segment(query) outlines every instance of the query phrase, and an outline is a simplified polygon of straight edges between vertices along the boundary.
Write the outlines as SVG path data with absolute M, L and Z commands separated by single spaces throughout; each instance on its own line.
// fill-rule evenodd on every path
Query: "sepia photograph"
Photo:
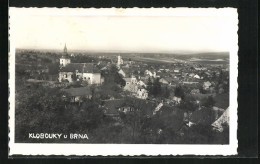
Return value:
M 237 33 L 238 27 L 237 10 L 232 8 L 217 9 L 213 8 L 203 9 L 181 8 L 167 9 L 163 8 L 145 9 L 134 8 L 128 9 L 113 8 L 109 9 L 35 8 L 10 8 L 9 29 L 10 48 L 9 59 L 9 102 L 10 154 L 47 155 L 157 155 L 197 154 L 202 155 L 225 155 L 236 154 L 237 142 L 237 58 Z

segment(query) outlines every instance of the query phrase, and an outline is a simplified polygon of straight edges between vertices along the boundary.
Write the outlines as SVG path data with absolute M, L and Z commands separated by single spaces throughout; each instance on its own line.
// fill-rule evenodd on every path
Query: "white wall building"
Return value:
M 135 97 L 142 99 L 147 99 L 148 97 L 148 91 L 146 89 L 142 88 L 143 89 L 138 89 L 137 92 L 137 96 Z
M 123 60 L 119 54 L 117 64 L 118 68 L 121 68 L 119 67 L 123 64 Z
M 93 63 L 71 63 L 71 61 L 67 52 L 67 48 L 65 43 L 64 51 L 64 55 L 60 58 L 60 64 L 59 81 L 60 82 L 68 81 L 69 82 L 78 81 L 80 80 L 88 82 L 88 84 L 102 84 L 103 80 L 102 80 L 100 71 L 95 66 Z
M 91 63 L 70 63 L 60 69 L 59 78 L 59 80 L 60 82 L 68 80 L 67 81 L 69 82 L 78 81 L 80 80 L 88 82 L 88 84 L 101 84 L 102 82 L 101 74 L 99 70 Z
M 64 52 L 64 53 L 60 59 L 60 66 L 63 67 L 71 63 L 71 61 L 67 52 L 67 48 L 65 43 Z

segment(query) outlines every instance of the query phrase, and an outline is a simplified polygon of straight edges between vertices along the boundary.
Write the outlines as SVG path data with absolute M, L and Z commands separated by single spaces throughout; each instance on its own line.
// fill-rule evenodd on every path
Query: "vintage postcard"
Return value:
M 103 9 L 87 8 L 17 8 L 11 7 L 9 11 L 9 39 L 10 43 L 9 64 L 9 130 L 9 155 L 57 155 L 100 156 L 179 155 L 237 155 L 237 116 L 238 34 L 238 17 L 236 8 L 152 8 L 148 9 L 132 8 L 121 9 L 117 8 Z

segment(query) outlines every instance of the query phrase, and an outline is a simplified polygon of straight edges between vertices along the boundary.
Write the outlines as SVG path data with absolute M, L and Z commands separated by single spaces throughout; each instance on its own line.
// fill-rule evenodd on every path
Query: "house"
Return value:
M 135 62 L 130 59 L 126 60 L 123 62 L 126 64 L 130 64 L 131 65 L 135 63 Z
M 188 73 L 184 72 L 182 72 L 182 77 L 184 77 L 188 76 Z
M 206 68 L 204 67 L 199 67 L 201 68 L 198 67 L 194 69 L 198 71 L 206 70 Z
M 225 129 L 223 129 L 223 124 L 227 123 L 225 124 L 229 125 L 229 108 L 227 108 L 223 114 L 213 123 L 211 125 L 215 131 L 216 130 L 221 132 Z
M 195 84 L 198 84 L 200 82 L 188 81 L 184 81 L 181 83 L 189 85 Z
M 147 86 L 144 81 L 140 80 L 137 82 L 137 85 L 144 87 L 146 87 Z
M 126 68 L 130 68 L 130 66 L 131 65 L 127 64 L 122 67 Z
M 146 89 L 142 88 L 137 90 L 137 94 L 136 97 L 142 99 L 147 99 L 148 97 L 148 91 Z
M 170 83 L 167 79 L 163 78 L 162 77 L 159 81 L 160 83 L 165 84 L 170 84 Z
M 157 105 L 153 112 L 153 116 L 154 115 L 163 107 L 163 103 L 161 103 Z
M 209 72 L 205 72 L 205 73 L 208 77 L 212 77 L 212 76 Z
M 172 99 L 173 100 L 175 104 L 180 104 L 180 103 L 182 99 L 179 97 L 174 96 Z
M 200 90 L 198 89 L 193 89 L 193 91 L 192 89 L 190 93 L 193 94 L 200 94 Z
M 226 111 L 224 109 L 216 107 L 217 106 L 213 106 L 212 109 L 215 113 L 215 118 L 218 119 L 220 115 L 221 115 Z
M 138 89 L 138 85 L 136 84 L 131 83 L 126 85 L 125 84 L 124 90 L 127 91 L 131 92 L 132 93 L 137 93 Z
M 145 74 L 151 76 L 149 77 L 153 77 L 156 78 L 157 76 L 156 77 L 156 72 L 154 72 L 152 73 L 151 71 L 147 70 L 146 69 Z
M 132 76 L 131 78 L 122 78 L 126 81 L 126 85 L 133 84 L 137 84 L 137 80 L 136 77 Z
M 117 72 L 120 74 L 124 77 L 126 77 L 126 73 L 121 69 Z
M 78 87 L 80 88 L 75 88 L 63 89 L 64 92 L 68 94 L 69 102 L 80 102 L 84 101 L 81 99 L 83 98 L 91 99 L 92 98 L 92 94 L 90 88 L 88 87 Z
M 66 80 L 69 82 L 78 81 L 80 80 L 89 82 L 87 83 L 89 84 L 102 84 L 103 80 L 101 77 L 101 74 L 99 70 L 95 67 L 93 63 L 70 63 L 63 67 L 61 67 L 59 74 L 59 82 L 61 82 Z
M 203 88 L 204 90 L 208 90 L 212 84 L 208 81 L 203 83 Z
M 190 73 L 189 76 L 190 77 L 194 77 L 196 75 L 194 73 Z
M 131 84 L 131 78 L 122 78 L 125 80 L 126 84 L 126 86 Z
M 88 82 L 88 84 L 102 84 L 104 80 L 101 76 L 100 70 L 92 63 L 71 63 L 70 59 L 68 55 L 66 46 L 65 44 L 64 50 L 64 54 L 60 59 L 60 67 L 59 78 L 59 82 L 63 82 L 65 81 L 70 82 L 82 80 Z
M 193 78 L 200 79 L 200 76 L 196 74 L 196 76 L 195 74 Z
M 167 80 L 169 85 L 175 85 L 179 83 L 179 82 L 178 78 L 170 77 L 164 77 L 165 80 Z

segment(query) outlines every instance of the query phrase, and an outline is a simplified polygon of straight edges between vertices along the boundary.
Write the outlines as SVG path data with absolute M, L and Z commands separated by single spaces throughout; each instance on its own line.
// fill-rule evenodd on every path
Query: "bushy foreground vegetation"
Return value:
M 56 88 L 48 88 L 37 85 L 31 85 L 28 90 L 28 86 L 24 86 L 16 95 L 16 119 L 15 123 L 16 133 L 16 142 L 73 142 L 96 143 L 131 143 L 160 144 L 164 143 L 181 144 L 190 144 L 194 143 L 199 144 L 204 144 L 219 143 L 223 144 L 228 143 L 228 128 L 225 129 L 223 133 L 219 133 L 212 130 L 211 126 L 197 125 L 189 128 L 184 125 L 183 118 L 183 109 L 175 108 L 169 111 L 165 110 L 163 112 L 152 115 L 151 110 L 144 100 L 141 100 L 133 98 L 125 98 L 125 105 L 131 107 L 131 112 L 127 113 L 121 112 L 117 119 L 105 115 L 105 110 L 101 105 L 100 99 L 95 99 L 95 95 L 92 99 L 86 99 L 82 104 L 64 102 L 66 101 L 62 98 L 65 93 Z M 28 137 L 29 133 L 60 133 L 67 134 L 71 133 L 82 134 L 87 134 L 89 139 L 70 140 L 69 138 L 65 139 L 29 139 Z

